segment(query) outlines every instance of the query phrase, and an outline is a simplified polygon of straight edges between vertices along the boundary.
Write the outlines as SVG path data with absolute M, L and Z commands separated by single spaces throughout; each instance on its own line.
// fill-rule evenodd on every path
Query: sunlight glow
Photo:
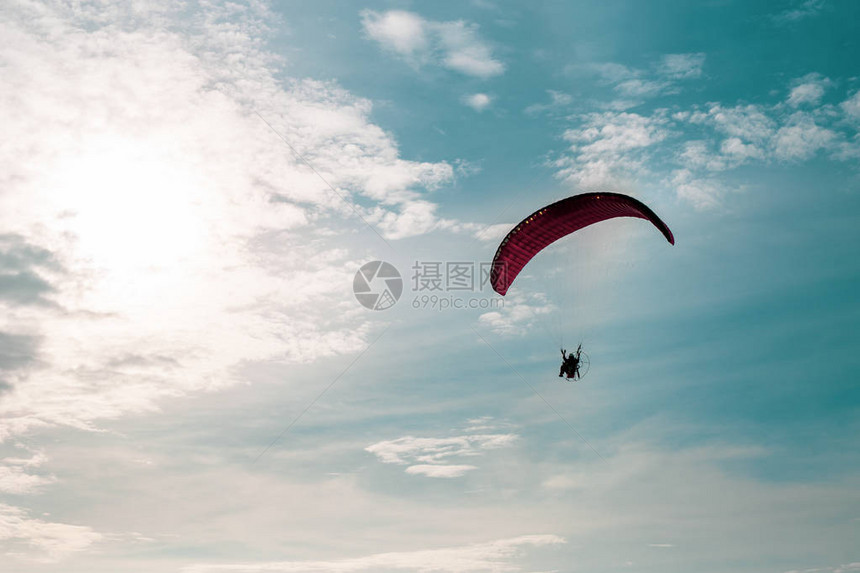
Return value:
M 205 180 L 194 172 L 193 165 L 151 140 L 135 140 L 116 136 L 101 138 L 87 146 L 82 153 L 61 162 L 51 183 L 49 199 L 74 245 L 73 256 L 87 266 L 100 278 L 98 291 L 102 303 L 114 303 L 123 307 L 164 303 L 162 298 L 177 293 L 189 266 L 194 266 L 194 258 L 203 254 L 206 246 L 203 195 Z

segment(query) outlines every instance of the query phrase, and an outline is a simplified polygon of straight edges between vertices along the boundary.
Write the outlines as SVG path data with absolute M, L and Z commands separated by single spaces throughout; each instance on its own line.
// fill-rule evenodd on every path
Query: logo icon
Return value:
M 365 264 L 356 272 L 353 283 L 354 294 L 359 303 L 370 310 L 385 310 L 392 307 L 399 299 L 403 290 L 403 281 L 399 272 L 392 264 L 384 261 L 373 261 Z

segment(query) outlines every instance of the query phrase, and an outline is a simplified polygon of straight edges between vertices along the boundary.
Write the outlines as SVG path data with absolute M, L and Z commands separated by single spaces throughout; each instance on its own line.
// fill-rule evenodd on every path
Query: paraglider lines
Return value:
M 349 363 L 349 365 L 334 378 L 331 383 L 322 390 L 304 409 L 298 416 L 293 419 L 287 427 L 264 448 L 253 460 L 252 465 L 256 463 L 261 457 L 289 432 L 289 431 L 308 411 L 320 398 L 337 383 L 340 378 L 344 376 L 361 357 L 383 336 L 390 326 L 389 325 Z
M 579 437 L 581 441 L 587 445 L 601 460 L 606 461 L 603 457 L 585 438 L 575 427 L 566 420 L 550 402 L 546 400 L 528 380 L 511 364 L 506 360 L 504 356 L 495 349 L 476 329 L 472 327 L 472 331 L 519 377 L 558 417 L 562 421 Z

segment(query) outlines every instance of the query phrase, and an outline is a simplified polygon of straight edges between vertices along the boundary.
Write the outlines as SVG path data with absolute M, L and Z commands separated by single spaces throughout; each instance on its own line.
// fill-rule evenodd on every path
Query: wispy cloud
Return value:
M 502 74 L 505 68 L 503 64 L 494 58 L 490 47 L 477 35 L 477 26 L 460 21 L 434 23 L 433 27 L 437 30 L 444 51 L 443 62 L 447 67 L 465 74 L 481 78 L 487 78 Z
M 478 93 L 466 96 L 462 99 L 466 105 L 478 112 L 484 111 L 490 104 L 492 100 L 487 94 L 481 93 Z
M 477 469 L 477 466 L 471 465 L 449 465 L 427 464 L 410 465 L 405 471 L 409 474 L 416 475 L 423 475 L 434 478 L 455 478 L 463 476 L 466 472 Z
M 505 66 L 494 57 L 492 49 L 479 35 L 477 26 L 463 21 L 453 21 L 445 22 L 428 20 L 412 12 L 393 10 L 382 13 L 366 9 L 362 14 L 362 23 L 365 33 L 385 49 L 394 53 L 414 66 L 433 65 L 444 67 L 473 77 L 486 78 L 503 74 Z
M 688 53 L 684 54 L 670 54 L 663 56 L 658 69 L 663 76 L 673 79 L 681 79 L 696 78 L 702 76 L 702 70 L 706 57 L 704 53 Z
M 790 91 L 787 103 L 793 107 L 798 107 L 802 105 L 814 106 L 819 104 L 826 91 L 832 84 L 830 80 L 818 74 L 809 74 L 796 81 Z
M 778 24 L 787 24 L 796 22 L 817 15 L 825 5 L 825 0 L 794 0 L 792 7 L 771 17 Z
M 857 91 L 850 97 L 841 103 L 841 108 L 849 120 L 856 122 L 860 122 L 860 91 Z
M 494 224 L 482 227 L 473 233 L 473 235 L 477 240 L 492 242 L 501 239 L 513 228 L 513 224 L 509 223 L 500 223 L 498 224 Z
M 688 169 L 679 169 L 672 172 L 670 181 L 678 197 L 688 202 L 698 209 L 706 209 L 718 206 L 721 198 L 725 193 L 723 186 L 712 178 L 699 175 Z
M 666 82 L 636 78 L 632 78 L 620 82 L 616 84 L 615 89 L 622 97 L 647 99 L 658 95 L 665 91 L 670 85 Z
M 573 97 L 567 93 L 555 90 L 546 90 L 550 100 L 548 103 L 541 103 L 533 104 L 524 109 L 524 113 L 531 115 L 557 110 L 562 110 L 573 102 Z
M 419 15 L 412 12 L 393 10 L 383 13 L 368 10 L 362 13 L 362 24 L 367 35 L 385 48 L 411 61 L 418 61 L 425 58 L 430 46 L 427 27 L 429 23 Z
M 830 566 L 802 569 L 797 569 L 784 572 L 786 573 L 846 573 L 860 571 L 860 562 L 853 562 L 834 566 Z
M 0 538 L 7 546 L 6 555 L 9 557 L 46 563 L 56 562 L 70 554 L 86 550 L 95 543 L 104 539 L 103 535 L 88 527 L 46 521 L 29 517 L 28 513 L 23 509 L 7 505 L 0 504 Z
M 584 67 L 598 74 L 604 83 L 610 86 L 622 99 L 613 102 L 614 108 L 629 108 L 649 99 L 679 91 L 681 82 L 701 77 L 706 57 L 704 53 L 684 53 L 682 54 L 667 54 L 648 69 L 633 68 L 614 62 L 595 63 Z
M 552 314 L 556 309 L 547 299 L 543 293 L 530 292 L 526 293 L 519 291 L 507 295 L 504 307 L 483 313 L 478 318 L 479 324 L 490 329 L 497 334 L 505 336 L 523 336 L 527 334 L 536 321 L 541 320 L 543 316 Z M 506 226 L 509 231 L 510 226 Z
M 514 562 L 524 554 L 526 549 L 556 545 L 565 543 L 564 539 L 555 535 L 526 535 L 483 543 L 455 547 L 391 553 L 383 553 L 356 558 L 331 561 L 296 561 L 224 564 L 213 565 L 201 564 L 184 567 L 183 573 L 203 573 L 223 571 L 234 571 L 246 573 L 267 572 L 286 572 L 291 573 L 330 572 L 347 573 L 370 570 L 397 570 L 421 572 L 442 571 L 449 573 L 469 573 L 485 571 L 514 573 L 523 570 Z
M 29 458 L 11 457 L 0 459 L 0 492 L 18 495 L 38 493 L 43 487 L 57 480 L 51 475 L 37 475 L 27 471 L 40 467 L 47 459 L 42 452 L 33 452 Z
M 365 451 L 374 454 L 382 463 L 389 464 L 408 465 L 406 473 L 438 478 L 448 478 L 459 477 L 472 470 L 477 469 L 474 465 L 450 463 L 457 458 L 482 456 L 485 451 L 508 447 L 518 439 L 518 435 L 513 433 L 484 433 L 461 434 L 442 438 L 432 438 L 408 436 L 376 443 L 366 447 Z M 487 426 L 487 419 L 481 426 Z

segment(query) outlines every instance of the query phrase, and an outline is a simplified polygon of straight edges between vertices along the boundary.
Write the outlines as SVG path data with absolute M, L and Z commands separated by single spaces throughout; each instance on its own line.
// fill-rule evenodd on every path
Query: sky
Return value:
M 513 2 L 353 2 L 0 0 L 0 569 L 5 572 L 345 573 L 750 572 L 860 572 L 860 195 L 860 3 L 843 0 L 765 0 Z M 615 219 L 578 231 L 537 255 L 502 298 L 480 280 L 500 241 L 523 217 L 556 200 L 594 190 L 629 194 L 648 204 L 675 233 L 674 247 L 642 219 Z M 367 309 L 354 294 L 362 284 L 377 294 L 397 281 L 356 273 L 373 260 L 394 265 L 402 288 L 390 309 Z M 580 382 L 559 380 L 560 349 L 582 344 L 591 365 Z

